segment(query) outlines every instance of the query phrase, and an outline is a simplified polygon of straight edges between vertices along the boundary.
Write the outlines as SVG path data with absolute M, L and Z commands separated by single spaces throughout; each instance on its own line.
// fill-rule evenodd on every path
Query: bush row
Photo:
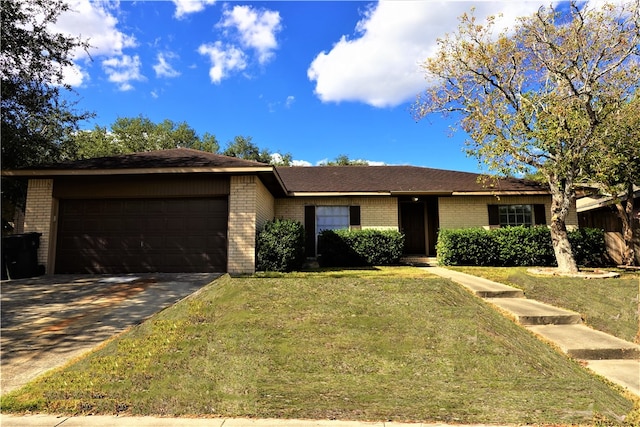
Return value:
M 390 265 L 398 263 L 402 254 L 404 245 L 404 237 L 400 232 L 392 230 L 380 230 L 367 229 L 363 230 L 323 230 L 318 237 L 318 260 L 321 267 L 343 267 L 377 265 Z
M 391 230 L 325 230 L 319 236 L 318 242 L 319 262 L 321 266 L 353 266 L 397 264 L 402 254 L 404 243 L 404 237 L 401 233 Z M 305 233 L 303 225 L 298 221 L 283 219 L 268 221 L 256 237 L 256 266 L 258 271 L 270 271 L 289 272 L 301 268 L 305 260 Z
M 490 230 L 478 228 L 447 230 L 440 230 L 437 245 L 437 254 L 438 262 L 443 265 L 509 266 L 556 266 L 556 261 L 552 245 L 550 231 L 545 225 L 537 227 L 508 227 Z M 577 263 L 584 266 L 595 266 L 602 265 L 605 261 L 605 247 L 603 230 L 583 228 L 578 230 L 569 232 L 569 238 Z

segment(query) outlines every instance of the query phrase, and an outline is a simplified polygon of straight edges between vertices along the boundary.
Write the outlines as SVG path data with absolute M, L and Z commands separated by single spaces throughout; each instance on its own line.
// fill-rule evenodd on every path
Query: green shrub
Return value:
M 364 230 L 325 230 L 320 233 L 318 243 L 319 262 L 322 267 L 337 266 L 353 266 L 386 265 L 397 264 L 401 257 L 404 245 L 404 236 L 396 230 L 378 230 L 366 229 Z
M 440 230 L 436 248 L 438 262 L 443 265 L 494 265 L 498 262 L 499 249 L 496 240 L 492 238 L 489 231 L 481 228 L 469 228 L 467 229 L 446 229 Z
M 601 266 L 605 265 L 607 261 L 606 246 L 604 238 L 604 231 L 600 229 L 590 228 L 582 228 L 568 233 L 569 240 L 573 249 L 575 258 L 578 265 L 590 267 Z
M 508 266 L 557 266 L 549 229 L 543 225 L 538 227 L 508 227 L 491 230 L 477 228 L 440 230 L 437 245 L 437 254 L 438 262 L 442 265 Z M 603 265 L 606 251 L 603 230 L 583 228 L 569 233 L 569 239 L 573 249 L 576 262 L 582 266 L 592 266 Z
M 305 250 L 304 246 L 305 238 L 304 228 L 301 223 L 293 220 L 283 219 L 276 220 L 267 222 L 264 227 L 258 234 L 256 240 L 256 266 L 258 271 L 270 271 L 287 272 L 299 269 L 305 261 Z
M 541 266 L 550 265 L 555 262 L 555 257 L 552 246 L 550 232 L 546 226 L 528 227 L 518 226 L 516 227 L 507 227 L 491 230 L 490 233 L 492 237 L 497 243 L 499 250 L 497 265 L 506 266 Z

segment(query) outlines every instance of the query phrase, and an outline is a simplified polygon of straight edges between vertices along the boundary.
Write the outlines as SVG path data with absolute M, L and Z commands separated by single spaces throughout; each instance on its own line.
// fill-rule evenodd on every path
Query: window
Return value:
M 526 205 L 522 204 L 506 205 L 490 205 L 488 207 L 489 225 L 502 227 L 509 226 L 517 226 L 546 225 L 546 208 L 544 204 L 540 204 Z
M 321 231 L 329 229 L 333 230 L 344 229 L 359 229 L 361 220 L 360 206 L 355 205 L 349 206 L 322 206 L 306 205 L 304 214 L 306 256 L 312 257 L 316 257 L 316 250 L 317 236 Z
M 499 213 L 499 223 L 501 227 L 510 226 L 532 226 L 532 205 L 502 205 L 498 207 Z
M 324 230 L 332 230 L 345 229 L 349 228 L 350 221 L 349 220 L 349 206 L 318 206 L 316 209 L 316 233 L 318 234 Z

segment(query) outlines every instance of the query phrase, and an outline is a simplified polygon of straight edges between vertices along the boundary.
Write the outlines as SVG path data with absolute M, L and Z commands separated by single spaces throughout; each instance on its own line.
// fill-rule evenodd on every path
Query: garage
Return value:
M 131 199 L 102 199 L 60 200 L 55 273 L 129 273 L 152 272 L 225 272 L 227 263 L 227 229 L 228 205 L 226 197 L 213 198 Z

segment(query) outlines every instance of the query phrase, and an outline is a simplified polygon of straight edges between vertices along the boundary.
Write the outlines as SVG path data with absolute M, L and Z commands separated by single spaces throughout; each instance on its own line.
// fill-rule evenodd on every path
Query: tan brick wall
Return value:
M 397 198 L 393 197 L 299 197 L 295 198 L 276 199 L 275 204 L 275 218 L 290 219 L 298 221 L 304 224 L 304 207 L 308 205 L 325 206 L 352 206 L 357 205 L 361 207 L 361 227 L 372 229 L 398 229 L 398 203 Z
M 228 273 L 233 274 L 251 273 L 255 272 L 255 243 L 256 233 L 260 226 L 273 217 L 274 208 L 272 196 L 256 176 L 232 176 L 229 200 L 228 255 Z
M 24 233 L 35 232 L 42 233 L 40 240 L 40 246 L 38 250 L 38 263 L 46 266 L 47 273 L 52 273 L 52 266 L 49 265 L 49 252 L 51 240 L 52 228 L 52 218 L 54 210 L 53 188 L 53 180 L 49 179 L 30 179 L 28 183 L 27 198 L 24 221 Z
M 453 197 L 440 197 L 438 200 L 440 228 L 446 229 L 480 227 L 489 227 L 487 204 L 545 204 L 545 219 L 549 225 L 551 216 L 550 211 L 551 201 L 550 196 L 501 196 L 499 199 L 493 196 L 455 196 Z M 574 206 L 567 219 L 567 227 L 572 228 L 577 227 L 578 222 L 577 213 Z
M 260 230 L 265 224 L 267 222 L 274 219 L 275 215 L 274 197 L 259 179 L 257 179 L 256 184 L 257 196 L 256 200 L 257 204 L 257 229 Z

